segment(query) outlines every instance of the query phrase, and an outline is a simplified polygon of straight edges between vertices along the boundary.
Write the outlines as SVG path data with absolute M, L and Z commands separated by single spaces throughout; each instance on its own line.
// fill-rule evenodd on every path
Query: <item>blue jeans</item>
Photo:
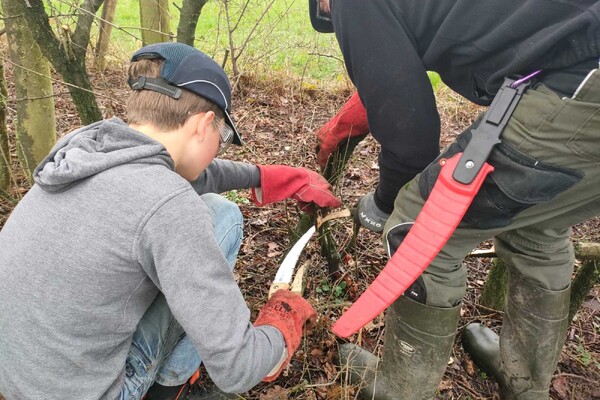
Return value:
M 173 316 L 162 293 L 159 293 L 140 321 L 134 334 L 132 343 L 126 363 L 126 379 L 120 395 L 121 400 L 141 399 L 155 381 L 164 386 L 174 386 L 182 384 L 188 380 L 198 368 L 201 362 L 199 355 L 180 325 Z M 204 202 L 209 206 L 213 221 L 216 239 L 229 265 L 233 269 L 241 243 L 243 230 L 243 218 L 237 205 L 216 194 L 209 193 L 201 196 Z

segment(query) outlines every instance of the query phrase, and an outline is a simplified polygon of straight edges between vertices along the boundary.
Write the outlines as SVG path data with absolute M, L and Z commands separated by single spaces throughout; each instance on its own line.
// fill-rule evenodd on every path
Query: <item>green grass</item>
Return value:
M 250 6 L 246 8 L 237 28 L 232 35 L 234 46 L 238 48 L 250 37 L 248 44 L 237 61 L 239 72 L 252 73 L 268 77 L 269 73 L 278 72 L 302 77 L 306 80 L 317 85 L 347 82 L 347 77 L 337 42 L 334 34 L 319 34 L 312 29 L 308 15 L 308 2 L 304 0 L 273 0 L 251 0 Z M 219 0 L 209 0 L 202 10 L 196 32 L 196 47 L 210 55 L 221 65 L 230 47 L 229 35 L 223 2 Z M 141 46 L 141 36 L 139 28 L 139 0 L 118 0 L 112 36 L 112 46 L 108 61 L 118 65 L 126 61 L 132 53 Z M 58 15 L 57 23 L 74 25 L 72 15 L 75 8 L 74 4 L 81 4 L 73 0 L 49 0 L 48 8 L 54 15 Z M 182 0 L 176 0 L 169 3 L 172 18 L 170 32 L 175 35 L 179 18 L 179 10 Z M 230 13 L 233 17 L 231 23 L 236 24 L 245 0 L 229 0 Z M 440 82 L 438 74 L 429 74 L 433 84 L 436 88 Z M 225 68 L 228 73 L 232 73 L 231 54 L 229 54 Z M 267 8 L 269 10 L 259 24 L 256 23 Z M 92 33 L 97 35 L 97 27 Z M 97 39 L 92 38 L 92 44 Z
M 238 27 L 232 34 L 234 46 L 238 48 L 250 37 L 249 43 L 238 60 L 238 68 L 243 72 L 257 72 L 282 71 L 314 80 L 338 81 L 345 79 L 345 71 L 338 46 L 333 34 L 319 34 L 312 29 L 308 15 L 308 5 L 306 0 L 275 0 L 269 9 L 270 0 L 251 0 L 251 6 L 245 10 Z M 217 0 L 209 0 L 203 9 L 197 25 L 195 46 L 211 56 L 221 64 L 230 47 L 229 36 L 223 3 Z M 139 29 L 139 0 L 118 0 L 112 38 L 115 58 L 124 60 L 141 45 L 141 35 Z M 172 4 L 181 5 L 181 0 L 170 2 L 170 12 L 172 16 L 170 31 L 175 35 L 179 19 L 179 10 Z M 232 25 L 236 23 L 244 0 L 229 0 Z M 228 61 L 224 69 L 231 73 L 231 54 L 228 54 Z M 257 22 L 267 7 L 268 11 L 256 28 Z
M 440 77 L 437 73 L 429 71 L 428 73 L 429 79 L 435 91 L 436 90 L 443 84 L 443 83 Z

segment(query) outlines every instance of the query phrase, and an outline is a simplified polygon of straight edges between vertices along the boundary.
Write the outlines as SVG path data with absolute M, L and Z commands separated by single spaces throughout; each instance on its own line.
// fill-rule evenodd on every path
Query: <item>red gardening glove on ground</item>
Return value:
M 261 177 L 261 188 L 252 188 L 252 196 L 253 200 L 258 206 L 262 206 L 288 198 L 294 199 L 298 201 L 302 210 L 306 211 L 311 203 L 315 203 L 321 207 L 337 207 L 341 205 L 341 201 L 330 192 L 330 186 L 326 179 L 316 172 L 303 168 L 296 168 L 283 165 L 257 165 L 260 171 Z
M 316 133 L 318 141 L 317 150 L 317 160 L 320 166 L 325 167 L 328 159 L 331 154 L 338 146 L 343 141 L 355 136 L 365 135 L 369 133 L 366 110 L 361 102 L 357 92 L 353 95 L 336 115 L 322 127 Z
M 307 330 L 311 329 L 317 317 L 317 313 L 309 303 L 299 295 L 286 290 L 281 289 L 276 291 L 263 307 L 260 312 L 253 326 L 269 325 L 273 326 L 280 330 L 284 337 L 286 344 L 288 356 L 277 372 L 264 378 L 263 381 L 268 382 L 275 380 L 284 368 L 290 361 L 294 352 L 298 348 L 305 324 Z

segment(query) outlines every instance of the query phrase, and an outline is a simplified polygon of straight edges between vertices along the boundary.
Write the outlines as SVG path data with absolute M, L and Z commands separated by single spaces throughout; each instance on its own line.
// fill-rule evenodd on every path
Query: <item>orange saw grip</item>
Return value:
M 337 321 L 331 329 L 339 337 L 348 337 L 370 322 L 397 299 L 423 272 L 442 249 L 460 222 L 488 174 L 495 169 L 486 162 L 473 181 L 467 185 L 458 182 L 452 176 L 462 153 L 458 153 L 448 160 L 439 160 L 442 167 L 435 185 L 411 229 L 399 247 L 378 276 L 360 297 Z

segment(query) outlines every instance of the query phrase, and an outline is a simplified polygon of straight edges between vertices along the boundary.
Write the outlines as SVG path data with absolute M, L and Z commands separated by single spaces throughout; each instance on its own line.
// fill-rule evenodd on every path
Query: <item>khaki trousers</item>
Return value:
M 481 242 L 493 238 L 497 252 L 513 272 L 517 272 L 534 285 L 553 291 L 565 289 L 570 283 L 574 262 L 574 251 L 569 239 L 572 226 L 600 214 L 600 71 L 594 69 L 571 98 L 561 98 L 541 84 L 529 89 L 524 95 L 502 135 L 503 144 L 528 160 L 530 167 L 534 169 L 534 178 L 524 181 L 515 178 L 515 187 L 507 187 L 505 178 L 503 187 L 495 187 L 492 179 L 485 180 L 492 197 L 484 200 L 486 211 L 477 210 L 480 206 L 474 203 L 467 213 L 476 216 L 469 221 L 465 218 L 444 247 L 422 276 L 426 292 L 426 304 L 439 307 L 453 307 L 461 301 L 466 290 L 467 271 L 462 262 L 465 256 Z M 401 189 L 395 201 L 394 210 L 385 227 L 384 243 L 389 232 L 397 225 L 414 221 L 424 204 L 423 191 L 427 195 L 427 185 L 422 183 L 426 180 L 431 181 L 431 173 L 435 168 L 437 160 Z M 553 188 L 551 175 L 535 175 L 537 166 L 543 164 L 551 170 L 576 171 L 581 174 L 572 186 L 558 194 L 549 194 L 550 199 L 543 199 Z M 506 213 L 506 202 L 524 205 Z M 489 226 L 495 215 L 502 215 L 500 226 Z M 501 167 L 497 166 L 493 174 L 502 175 Z

